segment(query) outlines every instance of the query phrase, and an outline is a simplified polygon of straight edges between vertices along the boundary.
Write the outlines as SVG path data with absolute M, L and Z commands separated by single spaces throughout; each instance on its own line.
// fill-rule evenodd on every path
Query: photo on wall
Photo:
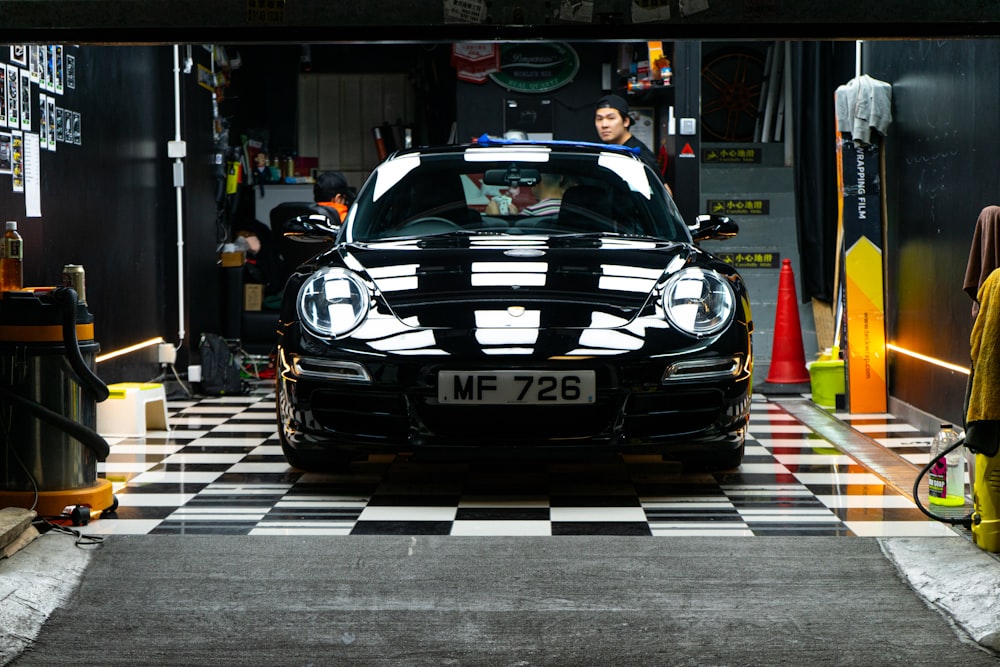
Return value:
M 12 191 L 16 193 L 24 192 L 25 184 L 25 175 L 24 168 L 25 164 L 24 147 L 24 134 L 19 130 L 15 130 L 11 132 L 11 149 L 12 172 L 13 176 L 12 183 Z
M 20 85 L 18 69 L 15 65 L 7 65 L 7 73 L 6 77 L 8 126 L 12 128 L 20 128 L 20 109 L 19 105 L 20 95 Z
M 50 92 L 54 90 L 54 67 L 53 62 L 54 46 L 49 46 L 43 47 L 42 57 L 43 59 L 43 79 L 40 83 L 41 88 L 46 91 Z
M 7 86 L 6 82 L 7 76 L 7 69 L 5 65 L 0 64 L 0 127 L 8 127 L 7 100 L 6 90 Z
M 10 63 L 23 67 L 27 67 L 27 53 L 28 47 L 25 45 L 12 45 L 10 47 Z
M 55 151 L 56 147 L 55 104 L 55 98 L 52 96 L 48 96 L 47 101 L 48 117 L 49 121 L 48 126 L 48 149 L 51 151 Z
M 29 49 L 29 63 L 28 67 L 32 83 L 38 83 L 40 80 L 40 46 L 32 44 Z
M 39 102 L 39 129 L 40 149 L 48 149 L 48 126 L 49 122 L 48 111 L 48 107 L 46 99 L 47 96 L 41 94 L 38 96 Z
M 53 60 L 54 72 L 54 90 L 58 95 L 62 95 L 64 91 L 64 49 L 62 45 L 56 45 L 54 48 Z
M 26 69 L 19 69 L 20 83 L 21 115 L 20 128 L 25 131 L 30 131 L 32 118 L 30 99 L 31 83 L 31 79 L 30 72 Z
M 0 132 L 0 173 L 8 174 L 12 172 L 12 135 L 8 132 Z

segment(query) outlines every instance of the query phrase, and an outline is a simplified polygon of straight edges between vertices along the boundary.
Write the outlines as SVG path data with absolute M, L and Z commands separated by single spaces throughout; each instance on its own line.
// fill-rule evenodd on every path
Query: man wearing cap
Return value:
M 630 116 L 628 103 L 620 96 L 611 94 L 603 97 L 596 103 L 595 126 L 602 142 L 609 144 L 616 144 L 639 149 L 638 157 L 653 169 L 655 173 L 660 174 L 660 168 L 655 156 L 647 146 L 630 132 L 632 121 Z
M 317 204 L 335 209 L 338 213 L 342 222 L 346 217 L 348 209 L 354 198 L 354 191 L 348 184 L 346 179 L 342 173 L 334 171 L 320 173 L 314 185 L 314 199 Z

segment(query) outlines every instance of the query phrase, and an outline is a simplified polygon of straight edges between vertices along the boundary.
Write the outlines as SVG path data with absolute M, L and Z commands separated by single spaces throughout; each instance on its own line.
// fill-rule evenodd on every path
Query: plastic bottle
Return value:
M 18 234 L 16 221 L 7 221 L 2 245 L 0 245 L 0 292 L 19 290 L 23 289 L 23 273 L 22 268 L 23 250 L 22 237 Z
M 964 452 L 958 447 L 931 468 L 928 475 L 929 501 L 932 504 L 948 506 L 961 506 L 965 504 L 965 495 Z M 932 460 L 958 440 L 958 435 L 950 423 L 942 423 L 938 432 L 931 443 L 930 456 Z

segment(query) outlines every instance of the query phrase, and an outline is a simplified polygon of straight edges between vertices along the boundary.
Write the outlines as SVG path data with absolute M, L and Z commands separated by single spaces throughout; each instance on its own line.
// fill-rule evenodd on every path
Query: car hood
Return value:
M 612 328 L 626 325 L 638 316 L 665 272 L 673 273 L 703 254 L 689 244 L 658 240 L 589 235 L 585 237 L 519 238 L 515 244 L 509 237 L 451 237 L 340 246 L 337 250 L 344 265 L 368 277 L 375 284 L 383 302 L 397 318 L 411 326 L 481 328 L 485 327 L 532 328 L 551 326 L 574 328 Z

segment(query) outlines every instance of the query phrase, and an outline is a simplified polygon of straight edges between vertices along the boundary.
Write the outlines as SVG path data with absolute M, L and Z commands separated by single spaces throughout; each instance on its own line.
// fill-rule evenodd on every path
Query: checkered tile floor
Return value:
M 115 516 L 93 520 L 85 530 L 90 534 L 357 535 L 361 534 L 540 535 L 762 536 L 775 535 L 852 536 L 961 536 L 957 530 L 923 515 L 906 492 L 895 489 L 764 396 L 755 395 L 745 461 L 739 469 L 717 473 L 683 473 L 677 465 L 650 457 L 630 457 L 619 463 L 486 465 L 419 462 L 404 456 L 373 457 L 356 465 L 351 475 L 316 475 L 290 468 L 282 456 L 275 431 L 273 390 L 263 385 L 246 396 L 169 400 L 170 430 L 149 432 L 145 438 L 107 438 L 112 452 L 97 474 L 112 481 L 119 506 Z M 838 417 L 886 448 L 890 448 L 915 465 L 926 463 L 931 436 L 886 415 L 842 415 Z

